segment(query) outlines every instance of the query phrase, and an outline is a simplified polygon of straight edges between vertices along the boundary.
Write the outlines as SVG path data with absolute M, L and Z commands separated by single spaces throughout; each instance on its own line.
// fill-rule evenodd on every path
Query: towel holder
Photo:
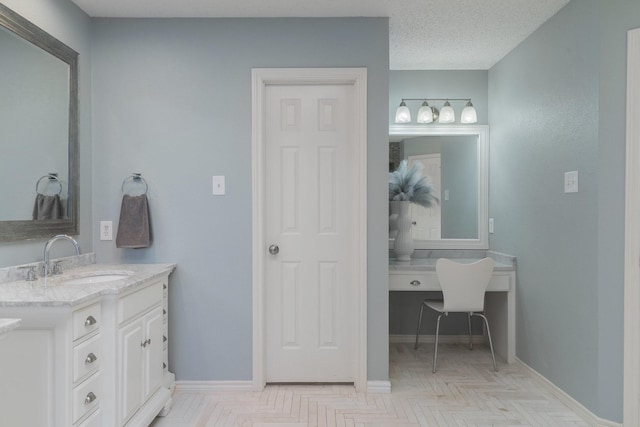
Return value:
M 40 194 L 44 194 L 39 192 L 39 186 L 41 182 L 45 179 L 48 179 L 49 183 L 55 182 L 60 186 L 59 190 L 57 194 L 60 195 L 62 194 L 63 187 L 62 183 L 58 177 L 58 173 L 48 173 L 48 174 L 41 177 L 38 180 L 35 187 L 36 191 L 36 193 Z
M 143 195 L 147 193 L 148 189 L 148 185 L 146 181 L 142 177 L 140 173 L 134 173 L 130 176 L 129 176 L 123 180 L 121 188 L 122 193 L 124 194 L 124 188 L 126 183 L 130 180 L 131 180 L 135 183 L 139 183 L 144 184 L 145 188 L 144 192 L 141 194 Z

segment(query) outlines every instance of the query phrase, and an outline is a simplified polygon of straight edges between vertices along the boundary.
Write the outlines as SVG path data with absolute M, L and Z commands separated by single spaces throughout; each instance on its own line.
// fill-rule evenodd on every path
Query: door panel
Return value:
M 349 166 L 353 159 L 353 119 L 353 87 L 346 85 L 273 85 L 266 89 L 266 234 L 268 244 L 278 244 L 280 253 L 268 256 L 266 266 L 266 376 L 268 382 L 352 382 L 355 376 L 353 352 L 354 320 L 351 306 L 354 301 L 354 266 L 350 259 L 355 244 L 352 240 L 355 177 Z

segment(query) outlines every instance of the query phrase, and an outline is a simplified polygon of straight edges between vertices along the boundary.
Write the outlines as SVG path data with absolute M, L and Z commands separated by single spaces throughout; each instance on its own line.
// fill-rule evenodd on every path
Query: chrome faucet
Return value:
M 76 255 L 80 255 L 80 249 L 77 241 L 71 237 L 67 235 L 56 235 L 48 240 L 44 248 L 44 253 L 43 276 L 46 278 L 49 274 L 49 268 L 50 270 L 49 261 L 49 252 L 50 248 L 55 241 L 60 240 L 66 240 L 70 241 L 73 245 L 76 251 Z

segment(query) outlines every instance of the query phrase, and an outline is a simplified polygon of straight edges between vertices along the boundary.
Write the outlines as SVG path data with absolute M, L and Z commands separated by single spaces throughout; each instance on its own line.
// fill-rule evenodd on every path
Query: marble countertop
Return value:
M 413 258 L 407 262 L 398 261 L 394 258 L 389 258 L 389 271 L 435 271 L 435 266 L 438 258 Z M 514 265 L 501 262 L 495 260 L 494 267 L 494 271 L 513 271 L 516 269 Z M 453 261 L 464 263 L 471 263 L 479 260 L 479 258 L 452 258 Z
M 90 264 L 64 271 L 61 275 L 51 276 L 45 279 L 41 277 L 34 281 L 19 280 L 0 284 L 0 307 L 39 307 L 74 306 L 104 295 L 124 293 L 146 282 L 170 273 L 175 269 L 176 264 Z M 65 284 L 66 281 L 82 277 L 88 277 L 103 274 L 116 274 L 123 273 L 130 275 L 124 278 L 100 283 L 87 283 Z
M 20 319 L 8 319 L 0 318 L 0 336 L 18 327 L 21 321 Z

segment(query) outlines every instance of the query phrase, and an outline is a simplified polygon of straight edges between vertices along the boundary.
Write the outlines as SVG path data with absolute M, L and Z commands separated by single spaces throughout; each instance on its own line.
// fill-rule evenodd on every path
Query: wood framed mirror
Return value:
M 56 234 L 78 234 L 79 214 L 78 97 L 78 53 L 43 30 L 0 3 L 0 44 L 4 56 L 0 64 L 0 90 L 4 94 L 0 104 L 0 125 L 3 129 L 0 139 L 3 155 L 0 159 L 0 190 L 3 200 L 0 210 L 0 241 L 14 241 L 50 237 Z M 40 219 L 34 215 L 37 194 L 49 196 L 59 195 L 60 213 L 53 218 Z

